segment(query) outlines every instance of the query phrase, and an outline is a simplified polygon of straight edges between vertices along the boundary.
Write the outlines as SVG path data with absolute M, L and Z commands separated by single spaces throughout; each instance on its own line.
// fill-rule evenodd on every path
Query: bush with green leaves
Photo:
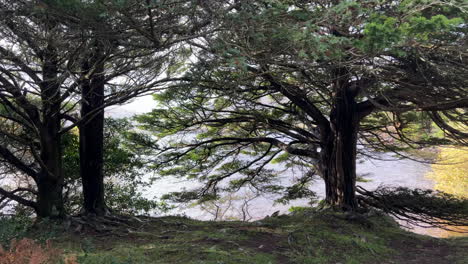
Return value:
M 134 127 L 130 121 L 126 119 L 118 119 L 106 118 L 105 123 L 104 162 L 105 188 L 106 202 L 109 207 L 114 213 L 125 214 L 146 214 L 164 211 L 170 208 L 164 203 L 143 196 L 142 189 L 150 185 L 150 181 L 145 179 L 144 175 L 148 172 L 144 161 L 141 157 L 141 153 L 128 143 L 128 137 L 134 135 L 133 131 Z M 65 189 L 65 204 L 71 214 L 80 212 L 83 197 L 81 191 L 81 181 L 79 173 L 79 140 L 77 131 L 73 131 L 64 138 L 65 145 L 64 152 L 64 168 L 66 180 Z
M 0 245 L 5 246 L 9 245 L 12 239 L 18 239 L 23 237 L 32 223 L 31 218 L 19 215 L 13 216 L 0 216 Z
M 118 214 L 150 214 L 168 210 L 169 206 L 165 203 L 144 196 L 142 190 L 152 183 L 143 176 L 148 172 L 145 162 L 141 156 L 145 153 L 129 143 L 128 137 L 145 137 L 133 132 L 134 128 L 133 124 L 127 119 L 118 119 L 106 118 L 105 123 L 104 162 L 105 188 L 106 202 L 112 212 Z M 79 130 L 76 128 L 63 136 L 63 143 L 64 202 L 67 212 L 72 215 L 77 214 L 81 212 L 83 199 L 79 166 L 80 159 L 79 154 Z M 10 213 L 22 215 L 26 217 L 32 217 L 34 214 L 32 208 L 10 201 L 7 205 Z M 34 193 L 23 193 L 23 197 L 31 200 L 35 200 Z

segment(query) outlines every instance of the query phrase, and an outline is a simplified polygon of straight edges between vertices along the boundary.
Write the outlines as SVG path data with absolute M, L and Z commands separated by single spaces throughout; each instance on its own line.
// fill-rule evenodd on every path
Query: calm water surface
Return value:
M 389 153 L 377 153 L 373 156 L 379 159 L 371 159 L 361 160 L 357 166 L 357 173 L 364 178 L 367 182 L 360 182 L 357 184 L 368 190 L 373 190 L 381 186 L 400 186 L 412 188 L 431 189 L 436 185 L 433 180 L 425 177 L 431 170 L 430 165 L 410 160 L 398 160 Z M 275 204 L 274 200 L 279 196 L 271 195 L 262 195 L 250 201 L 247 212 L 249 213 L 248 219 L 253 220 L 259 220 L 277 211 L 281 213 L 288 213 L 289 208 L 293 206 L 308 206 L 310 201 L 305 199 L 294 201 L 286 205 L 280 204 Z M 219 213 L 223 219 L 242 219 L 243 215 L 241 209 L 246 197 L 251 198 L 254 196 L 253 192 L 247 189 L 243 189 L 239 192 L 221 202 L 216 203 L 220 208 Z M 155 193 L 160 195 L 175 191 L 179 191 L 185 188 L 189 189 L 199 185 L 198 182 L 175 179 L 166 179 L 157 181 L 150 189 L 146 190 L 146 195 L 153 197 Z M 185 215 L 200 220 L 214 220 L 215 205 L 211 205 L 204 209 L 197 206 L 185 205 L 187 206 L 180 206 L 168 213 Z M 441 237 L 450 236 L 451 234 L 439 229 L 430 228 L 432 229 L 414 227 L 412 231 L 418 233 Z M 287 184 L 290 183 L 293 178 L 302 176 L 302 172 L 298 171 L 285 172 L 280 178 L 280 182 Z M 317 180 L 312 184 L 311 189 L 317 193 L 320 199 L 324 197 L 324 184 L 322 180 Z

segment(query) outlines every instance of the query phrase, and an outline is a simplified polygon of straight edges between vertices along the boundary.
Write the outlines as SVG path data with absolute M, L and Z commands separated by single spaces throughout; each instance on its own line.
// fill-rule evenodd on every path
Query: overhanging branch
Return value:
M 26 206 L 31 207 L 34 209 L 37 209 L 37 203 L 29 200 L 25 199 L 15 193 L 17 193 L 27 191 L 33 193 L 34 193 L 32 190 L 21 188 L 16 189 L 12 191 L 6 191 L 5 189 L 1 188 L 0 189 L 0 195 L 4 196 L 4 197 L 0 197 L 0 201 L 1 203 L 4 199 L 5 196 L 7 198 Z

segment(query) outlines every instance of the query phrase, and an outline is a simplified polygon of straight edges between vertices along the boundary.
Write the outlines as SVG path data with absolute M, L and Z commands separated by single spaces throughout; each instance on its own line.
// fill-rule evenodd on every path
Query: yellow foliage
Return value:
M 468 198 L 468 147 L 442 147 L 438 156 L 438 164 L 432 164 L 432 171 L 429 176 L 436 181 L 435 189 L 457 196 L 463 198 Z
M 71 133 L 77 136 L 79 135 L 79 128 L 77 127 L 75 127 L 71 129 L 70 132 Z

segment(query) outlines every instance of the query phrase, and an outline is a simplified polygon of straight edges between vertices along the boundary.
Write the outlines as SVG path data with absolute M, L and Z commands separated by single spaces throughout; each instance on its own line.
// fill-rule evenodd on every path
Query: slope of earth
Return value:
M 365 217 L 305 210 L 294 214 L 271 217 L 255 222 L 220 222 L 198 221 L 183 217 L 165 217 L 157 218 L 141 217 L 129 223 L 104 231 L 70 228 L 65 231 L 61 228 L 50 225 L 25 234 L 28 237 L 39 239 L 47 235 L 55 247 L 61 248 L 67 257 L 76 259 L 77 263 L 124 264 L 168 263 L 199 264 L 227 264 L 256 263 L 260 264 L 275 263 L 329 263 L 338 264 L 384 263 L 445 264 L 468 263 L 468 237 L 441 239 L 414 234 L 403 230 L 388 217 L 377 214 Z

